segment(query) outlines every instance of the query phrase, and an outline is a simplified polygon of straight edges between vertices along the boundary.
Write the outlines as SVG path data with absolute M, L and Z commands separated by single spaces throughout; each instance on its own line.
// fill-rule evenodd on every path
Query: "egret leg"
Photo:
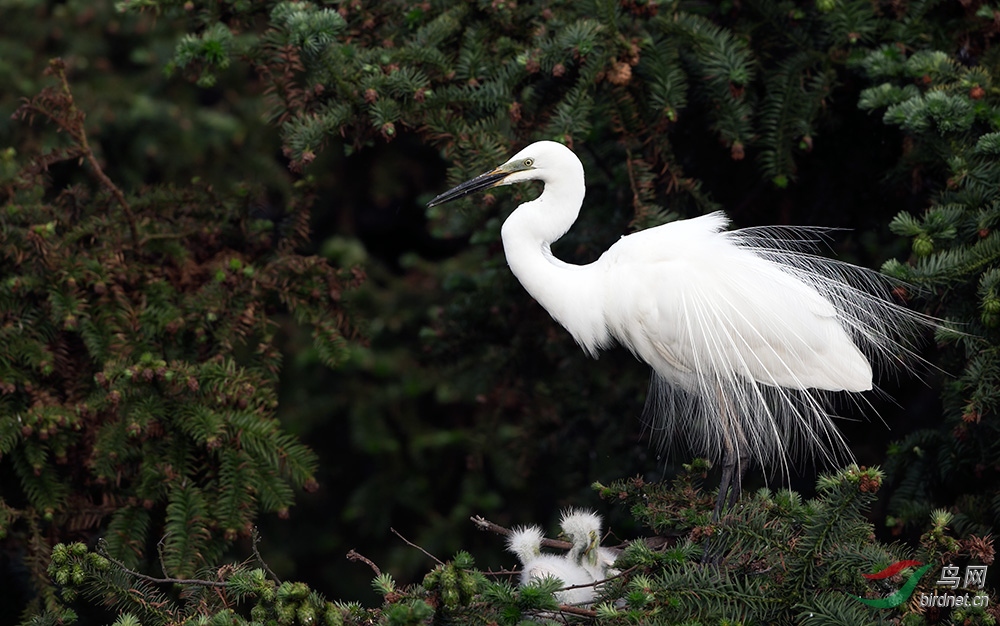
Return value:
M 746 471 L 746 458 L 742 453 L 746 446 L 746 442 L 742 427 L 738 420 L 734 419 L 731 408 L 720 391 L 720 405 L 722 409 L 720 416 L 724 422 L 729 422 L 723 430 L 723 445 L 722 472 L 716 504 L 713 513 L 713 521 L 718 521 L 723 511 L 734 508 L 739 498 L 743 478 Z
M 723 457 L 722 472 L 718 493 L 712 519 L 717 522 L 723 510 L 727 508 L 726 503 L 726 497 L 728 494 L 733 474 L 734 464 L 730 458 L 728 449 Z
M 733 508 L 739 496 L 742 479 L 745 472 L 745 464 L 741 463 L 739 456 L 727 437 L 725 444 L 722 462 L 722 472 L 716 504 L 713 513 L 713 521 L 718 521 L 723 511 Z
M 729 459 L 723 459 L 723 477 L 718 495 L 713 518 L 716 522 L 723 511 L 733 509 L 738 501 L 742 491 L 742 481 L 746 473 L 747 465 L 745 457 L 734 450 Z M 724 501 L 728 490 L 728 502 Z
M 733 481 L 731 488 L 730 498 L 726 509 L 734 509 L 742 490 L 742 481 L 746 473 L 747 465 L 743 456 L 737 453 L 735 467 L 733 471 Z
M 715 501 L 715 509 L 712 513 L 712 522 L 718 522 L 724 511 L 734 508 L 740 497 L 743 481 L 750 459 L 739 453 L 727 438 L 723 449 L 722 464 L 722 478 L 719 482 L 719 494 Z M 713 548 L 710 540 L 705 541 L 705 552 L 700 562 L 711 565 L 718 565 L 722 558 L 722 552 L 716 552 L 717 546 Z M 728 494 L 729 501 L 725 502 Z
M 747 465 L 743 457 L 727 437 L 724 442 L 722 465 L 722 475 L 715 507 L 712 518 L 713 522 L 718 522 L 723 512 L 734 508 L 741 492 L 741 484 Z M 722 558 L 721 547 L 717 544 L 713 544 L 711 540 L 706 540 L 702 562 L 706 564 L 718 565 Z

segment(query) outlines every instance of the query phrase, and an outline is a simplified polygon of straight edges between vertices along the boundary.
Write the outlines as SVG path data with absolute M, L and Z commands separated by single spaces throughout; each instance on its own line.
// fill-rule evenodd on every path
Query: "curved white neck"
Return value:
M 598 350 L 610 342 L 603 311 L 603 277 L 597 274 L 596 263 L 582 266 L 565 263 L 552 255 L 549 245 L 567 232 L 578 216 L 585 192 L 582 168 L 578 177 L 567 177 L 555 182 L 547 181 L 542 194 L 533 201 L 522 204 L 504 222 L 501 232 L 506 257 L 511 270 L 528 293 L 546 309 L 552 317 L 567 329 L 588 354 L 595 357 Z

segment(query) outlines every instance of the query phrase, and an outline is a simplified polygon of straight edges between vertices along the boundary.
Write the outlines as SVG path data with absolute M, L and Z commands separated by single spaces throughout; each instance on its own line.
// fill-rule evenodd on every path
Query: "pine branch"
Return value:
M 14 115 L 23 119 L 37 113 L 44 116 L 68 134 L 79 147 L 80 154 L 90 166 L 93 174 L 104 188 L 113 196 L 121 207 L 126 217 L 134 249 L 139 249 L 142 243 L 139 238 L 135 216 L 124 194 L 105 173 L 92 150 L 84 126 L 85 115 L 76 106 L 66 75 L 66 63 L 61 59 L 54 59 L 49 62 L 48 74 L 54 74 L 59 81 L 61 93 L 57 96 L 44 92 L 38 97 L 26 101 Z
M 227 582 L 211 581 L 198 579 L 184 578 L 174 578 L 170 577 L 162 578 L 158 578 L 146 575 L 129 568 L 123 563 L 115 559 L 110 555 L 107 542 L 101 539 L 98 543 L 98 553 L 125 573 L 137 579 L 147 582 L 157 584 L 167 584 L 188 585 L 217 588 L 227 588 Z

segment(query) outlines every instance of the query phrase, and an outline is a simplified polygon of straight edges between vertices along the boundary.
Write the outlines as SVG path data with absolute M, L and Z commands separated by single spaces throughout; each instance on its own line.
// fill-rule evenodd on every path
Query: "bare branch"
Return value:
M 260 534 L 257 527 L 255 525 L 252 530 L 252 551 L 258 562 L 263 568 L 274 580 L 280 584 L 281 581 L 270 568 L 258 550 L 258 544 L 260 540 Z
M 226 588 L 227 582 L 221 582 L 196 579 L 157 578 L 140 573 L 130 569 L 123 563 L 111 557 L 107 549 L 107 545 L 105 540 L 101 539 L 98 543 L 98 550 L 99 554 L 126 573 L 136 578 L 147 582 L 159 584 L 169 584 L 192 585 L 215 588 Z
M 374 571 L 376 575 L 381 575 L 381 571 L 375 563 L 352 549 L 348 552 L 346 556 L 348 560 L 355 561 L 360 561 L 366 564 Z
M 505 537 L 510 535 L 513 531 L 504 527 L 494 523 L 480 516 L 476 515 L 469 519 L 481 530 L 491 532 Z M 572 547 L 572 543 L 565 541 L 543 538 L 541 544 L 542 546 L 564 550 L 568 550 Z
M 126 218 L 134 248 L 138 250 L 140 243 L 136 220 L 131 208 L 123 192 L 106 174 L 97 159 L 90 145 L 84 126 L 85 114 L 76 105 L 66 75 L 66 63 L 60 57 L 49 61 L 49 72 L 59 80 L 63 98 L 61 107 L 66 114 L 60 114 L 40 104 L 38 98 L 30 99 L 19 109 L 18 114 L 30 117 L 35 113 L 43 115 L 69 135 L 79 148 L 81 158 L 88 163 L 101 186 L 111 194 L 122 208 Z
M 408 540 L 397 531 L 393 528 L 390 527 L 390 531 L 393 533 L 408 545 L 412 547 L 417 549 L 440 565 L 444 564 L 441 560 L 431 554 L 421 547 L 413 543 Z
M 160 539 L 157 544 L 157 550 L 159 562 L 162 572 L 164 576 L 169 577 L 169 572 L 165 563 L 164 556 L 164 551 L 165 541 L 170 533 L 166 532 Z
M 598 613 L 594 610 L 566 605 L 560 605 L 559 610 L 564 613 L 567 613 L 578 616 L 596 618 Z
M 504 569 L 496 570 L 489 569 L 480 572 L 486 576 L 498 577 L 503 576 L 513 577 L 514 576 L 519 576 L 522 572 L 522 570 L 516 569 L 510 570 Z

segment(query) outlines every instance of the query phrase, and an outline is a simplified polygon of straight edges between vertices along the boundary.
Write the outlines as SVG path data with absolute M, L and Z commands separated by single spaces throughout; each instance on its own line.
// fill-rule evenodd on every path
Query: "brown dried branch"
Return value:
M 494 570 L 491 568 L 481 572 L 482 574 L 489 577 L 493 577 L 508 576 L 506 577 L 519 576 L 522 572 L 522 570 L 516 569 L 510 570 L 506 569 Z
M 477 515 L 469 519 L 481 530 L 491 532 L 505 537 L 510 535 L 512 531 L 506 528 Z M 565 541 L 543 538 L 541 545 L 555 549 L 568 550 L 572 547 L 572 543 Z
M 440 565 L 444 565 L 444 563 L 439 559 L 425 550 L 425 549 L 413 543 L 407 539 L 397 531 L 394 528 L 390 527 L 390 531 L 398 537 L 404 542 L 408 545 L 412 547 L 417 549 Z
M 50 88 L 46 88 L 37 96 L 25 102 L 15 113 L 16 117 L 32 119 L 36 113 L 42 115 L 68 134 L 80 151 L 80 157 L 88 163 L 99 183 L 114 197 L 125 213 L 134 247 L 138 249 L 140 244 L 136 220 L 131 208 L 121 189 L 106 175 L 91 148 L 84 126 L 85 115 L 76 105 L 66 75 L 66 64 L 60 57 L 50 60 L 46 73 L 56 76 L 60 83 L 60 92 L 56 93 Z
M 633 156 L 630 149 L 626 146 L 626 164 L 629 181 L 629 185 L 633 195 L 632 199 L 632 203 L 635 214 L 633 223 L 643 209 L 643 205 L 638 188 L 635 175 L 633 168 Z
M 98 541 L 98 553 L 127 574 L 144 581 L 159 584 L 169 584 L 192 585 L 215 588 L 225 588 L 228 583 L 198 579 L 157 578 L 140 573 L 130 569 L 123 563 L 111 557 L 108 551 L 106 542 L 103 539 Z
M 560 605 L 559 610 L 560 612 L 583 617 L 597 618 L 597 611 L 566 605 Z
M 280 584 L 281 580 L 274 573 L 263 558 L 258 550 L 258 544 L 260 540 L 260 534 L 258 529 L 255 525 L 251 531 L 252 545 L 252 551 L 257 561 L 272 578 Z
M 375 563 L 352 549 L 348 552 L 346 556 L 348 560 L 362 562 L 366 564 L 374 571 L 377 576 L 381 575 L 381 571 Z

